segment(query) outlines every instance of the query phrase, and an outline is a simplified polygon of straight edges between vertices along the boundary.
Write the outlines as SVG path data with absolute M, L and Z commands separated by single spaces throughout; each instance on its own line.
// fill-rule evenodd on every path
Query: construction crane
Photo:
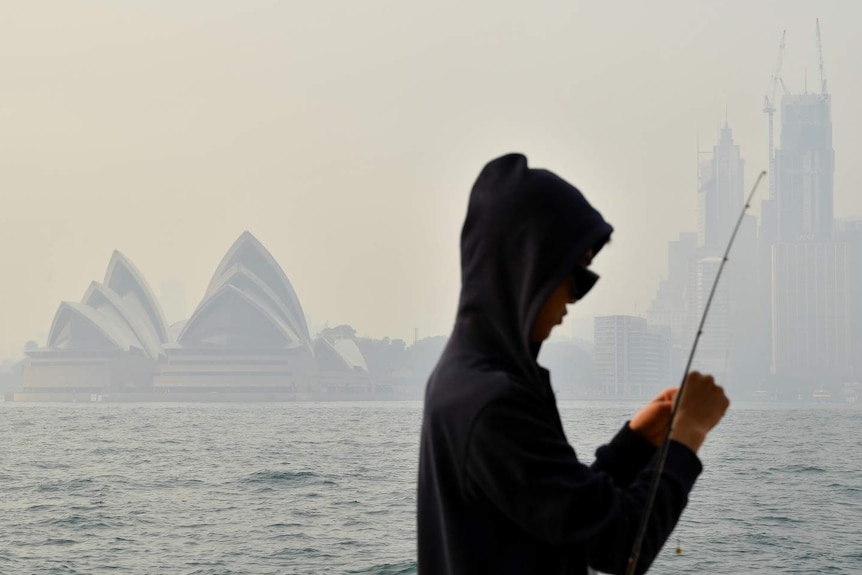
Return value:
M 821 95 L 827 95 L 827 84 L 825 75 L 823 58 L 821 36 L 819 18 L 816 21 L 816 33 L 818 53 L 820 78 L 821 84 Z
M 781 72 L 785 45 L 786 29 L 782 34 L 775 71 L 771 77 L 770 93 L 764 99 L 764 107 L 763 111 L 768 114 L 769 144 L 768 156 L 769 164 L 769 179 L 770 197 L 774 197 L 775 164 L 774 155 L 774 127 L 773 116 L 776 109 L 775 104 L 776 93 L 778 84 L 781 83 L 782 87 L 786 92 L 783 81 L 781 77 Z

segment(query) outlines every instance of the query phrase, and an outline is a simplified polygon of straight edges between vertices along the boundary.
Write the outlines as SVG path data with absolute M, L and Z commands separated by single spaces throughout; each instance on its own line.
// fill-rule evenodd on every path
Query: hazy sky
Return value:
M 862 5 L 856 0 L 671 0 L 659 2 L 544 1 L 418 2 L 366 0 L 362 2 L 190 1 L 4 1 L 0 21 L 0 264 L 0 354 L 18 355 L 25 339 L 45 336 L 60 300 L 79 301 L 91 280 L 101 281 L 113 248 L 134 260 L 158 295 L 164 281 L 182 281 L 190 314 L 225 251 L 244 229 L 253 232 L 282 264 L 312 322 L 351 323 L 361 334 L 410 338 L 415 326 L 423 336 L 449 332 L 459 291 L 458 237 L 471 183 L 486 160 L 509 151 L 525 152 L 533 165 L 551 168 L 577 185 L 616 228 L 613 243 L 595 262 L 604 280 L 569 317 L 609 313 L 644 313 L 666 268 L 666 241 L 696 226 L 696 141 L 711 147 L 726 110 L 746 163 L 746 186 L 767 163 L 767 123 L 762 110 L 783 29 L 787 29 L 784 82 L 794 93 L 819 86 L 814 18 L 821 19 L 826 74 L 833 99 L 836 216 L 862 216 L 862 172 L 857 168 L 862 128 Z

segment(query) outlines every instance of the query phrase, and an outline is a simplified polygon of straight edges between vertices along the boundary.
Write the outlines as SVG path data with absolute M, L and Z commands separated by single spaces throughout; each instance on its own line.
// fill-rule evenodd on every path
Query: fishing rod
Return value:
M 646 507 L 642 516 L 632 550 L 628 560 L 626 575 L 635 575 L 642 545 L 647 529 L 649 517 L 653 508 L 658 489 L 659 482 L 665 465 L 670 442 L 669 440 L 673 425 L 696 349 L 721 275 L 733 244 L 746 212 L 750 206 L 751 201 L 762 179 L 766 175 L 766 171 L 761 171 L 752 188 L 742 209 L 725 250 L 710 291 L 686 365 L 681 383 L 675 396 L 667 426 L 658 456 L 658 466 L 652 479 Z

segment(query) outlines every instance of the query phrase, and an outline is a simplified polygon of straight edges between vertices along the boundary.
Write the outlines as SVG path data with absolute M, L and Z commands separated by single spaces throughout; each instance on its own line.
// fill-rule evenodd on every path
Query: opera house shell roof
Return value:
M 167 333 L 163 314 L 150 288 L 138 270 L 122 253 L 115 251 L 112 256 L 103 283 L 92 282 L 86 292 L 81 303 L 62 302 L 56 313 L 48 337 L 48 348 L 58 350 L 137 350 L 154 361 L 158 358 L 163 344 L 167 342 Z
M 311 353 L 312 346 L 304 313 L 292 285 L 278 263 L 256 238 L 245 231 L 233 244 L 218 266 L 208 286 L 204 297 L 178 336 L 177 344 L 185 347 L 305 348 Z
M 312 341 L 302 307 L 291 282 L 271 254 L 251 233 L 245 231 L 230 247 L 216 269 L 199 304 L 188 320 L 168 327 L 156 297 L 138 269 L 121 252 L 113 252 L 103 283 L 91 282 L 81 302 L 62 302 L 54 317 L 46 347 L 32 351 L 24 379 L 25 392 L 76 390 L 83 392 L 128 389 L 173 392 L 194 391 L 300 389 L 313 385 L 312 379 L 321 374 L 329 382 L 340 373 L 354 377 L 367 374 L 367 365 L 354 341 L 348 339 L 332 343 L 321 338 Z

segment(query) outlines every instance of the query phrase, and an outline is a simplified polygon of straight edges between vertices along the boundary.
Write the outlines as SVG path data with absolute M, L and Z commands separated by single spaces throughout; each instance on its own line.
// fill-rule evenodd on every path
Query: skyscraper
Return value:
M 743 221 L 738 240 L 740 244 L 730 257 L 734 263 L 725 270 L 716 291 L 693 364 L 695 368 L 712 374 L 725 385 L 744 387 L 752 376 L 752 361 L 755 339 L 752 326 L 758 313 L 757 305 L 756 252 L 751 249 L 756 243 L 756 224 L 753 217 L 748 216 Z M 691 323 L 693 334 L 703 313 L 718 271 L 724 251 L 743 206 L 744 198 L 744 162 L 738 145 L 734 142 L 731 128 L 726 122 L 719 134 L 719 139 L 708 158 L 699 162 L 698 217 L 698 246 L 690 284 L 692 288 Z
M 726 243 L 743 204 L 744 184 L 744 161 L 741 157 L 739 146 L 734 143 L 731 127 L 726 122 L 719 135 L 719 141 L 714 147 L 710 158 L 700 162 L 699 169 L 698 214 L 698 247 L 711 255 L 720 254 Z
M 850 337 L 849 276 L 847 246 L 842 242 L 795 242 L 775 244 L 772 251 L 773 289 L 773 308 L 772 329 L 774 374 L 783 381 L 795 384 L 791 389 L 805 393 L 824 383 L 840 383 L 848 377 L 850 370 Z
M 836 239 L 846 243 L 847 249 L 849 283 L 850 339 L 850 346 L 851 380 L 858 381 L 862 374 L 862 300 L 851 295 L 862 293 L 862 220 L 856 219 L 836 222 Z
M 742 209 L 744 200 L 744 162 L 739 147 L 734 141 L 731 126 L 726 122 L 719 132 L 718 141 L 709 152 L 699 152 L 698 175 L 698 225 L 696 233 L 681 234 L 679 240 L 669 244 L 668 255 L 669 271 L 667 279 L 662 282 L 648 314 L 650 325 L 670 327 L 672 335 L 672 372 L 682 374 L 700 320 L 705 308 L 728 241 Z M 757 252 L 757 225 L 754 216 L 745 216 L 740 227 L 737 248 L 729 255 L 733 263 L 724 271 L 712 302 L 693 366 L 716 377 L 723 385 L 745 389 L 759 386 L 754 379 L 761 379 L 767 370 L 768 344 L 764 345 L 762 306 L 758 299 Z
M 160 300 L 167 322 L 170 324 L 187 318 L 185 285 L 180 281 L 175 279 L 170 279 L 162 282 L 161 287 Z
M 829 94 L 786 95 L 782 100 L 781 111 L 781 147 L 776 153 L 776 179 L 777 237 L 778 242 L 829 241 L 833 239 L 834 214 L 833 209 L 833 188 L 834 154 L 832 146 L 831 103 Z
M 832 146 L 831 101 L 824 84 L 823 93 L 785 96 L 782 101 L 781 148 L 776 151 L 776 184 L 772 207 L 774 220 L 770 233 L 771 309 L 772 372 L 781 388 L 791 394 L 807 395 L 814 387 L 843 380 L 850 375 L 851 337 L 848 256 L 847 243 L 835 240 L 833 198 L 834 152 Z
M 693 281 L 693 267 L 695 263 L 697 251 L 697 234 L 692 232 L 682 232 L 677 240 L 668 243 L 668 272 L 667 279 L 661 281 L 655 297 L 647 313 L 649 324 L 653 326 L 662 326 L 670 328 L 673 347 L 687 347 L 691 345 L 694 328 L 692 319 L 694 314 Z

